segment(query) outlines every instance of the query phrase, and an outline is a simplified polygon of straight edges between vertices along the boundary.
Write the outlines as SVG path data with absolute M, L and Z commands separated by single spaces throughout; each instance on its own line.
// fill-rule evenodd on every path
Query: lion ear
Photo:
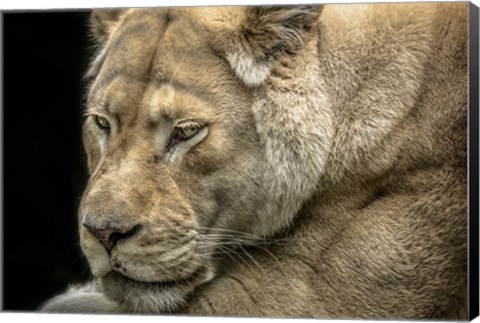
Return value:
M 240 26 L 234 43 L 238 44 L 227 53 L 227 59 L 239 78 L 243 80 L 246 85 L 251 86 L 259 85 L 264 82 L 269 75 L 272 62 L 280 52 L 293 53 L 303 46 L 304 41 L 310 36 L 313 26 L 318 19 L 323 8 L 323 5 L 303 5 L 299 6 L 291 6 L 247 7 L 244 20 Z
M 92 11 L 90 18 L 90 24 L 91 32 L 96 41 L 101 44 L 105 43 L 108 39 L 114 28 L 120 19 L 122 15 L 127 9 L 96 9 Z

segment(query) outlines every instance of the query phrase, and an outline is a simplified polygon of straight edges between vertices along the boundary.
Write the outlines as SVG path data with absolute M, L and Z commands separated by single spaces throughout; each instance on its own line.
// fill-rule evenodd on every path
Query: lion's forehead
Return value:
M 189 106 L 215 106 L 217 94 L 222 94 L 224 86 L 232 76 L 223 61 L 219 60 L 207 43 L 209 30 L 191 22 L 193 10 L 178 10 L 174 15 L 167 9 L 129 10 L 112 34 L 102 55 L 104 55 L 102 65 L 89 93 L 89 106 L 108 106 L 118 114 L 127 114 L 131 117 L 141 111 L 147 115 L 159 115 L 158 110 L 164 109 L 164 114 L 170 114 L 175 107 L 174 101 L 182 101 L 177 105 L 179 110 Z

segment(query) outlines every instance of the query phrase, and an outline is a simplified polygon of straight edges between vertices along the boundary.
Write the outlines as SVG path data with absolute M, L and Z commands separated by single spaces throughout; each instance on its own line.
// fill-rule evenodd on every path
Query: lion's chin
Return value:
M 124 312 L 135 313 L 150 313 L 155 314 L 172 312 L 184 305 L 188 296 L 199 284 L 204 282 L 204 280 L 200 282 L 196 274 L 189 279 L 187 279 L 177 282 L 143 282 L 135 280 L 113 271 L 101 278 L 103 290 L 106 296 L 119 304 Z

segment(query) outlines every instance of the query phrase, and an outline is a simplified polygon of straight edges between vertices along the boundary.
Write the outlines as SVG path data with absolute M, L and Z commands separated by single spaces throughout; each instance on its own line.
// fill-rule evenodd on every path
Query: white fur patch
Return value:
M 173 105 L 175 98 L 175 92 L 174 88 L 170 85 L 163 85 L 161 89 L 155 92 L 153 96 L 149 105 L 150 107 L 150 112 L 151 118 L 155 120 L 159 118 L 159 112 L 167 110 Z
M 206 274 L 204 279 L 199 283 L 201 284 L 205 284 L 213 280 L 214 277 L 215 279 L 215 273 L 213 269 L 212 268 L 208 268 L 208 270 Z
M 85 236 L 90 234 L 84 230 L 81 230 L 83 236 L 81 240 L 81 244 L 82 250 L 87 258 L 90 266 L 91 271 L 93 275 L 100 278 L 105 276 L 107 274 L 113 269 L 110 260 L 110 258 L 105 248 L 93 236 L 89 236 L 85 237 Z
M 70 287 L 66 292 L 51 299 L 41 306 L 40 311 L 42 312 L 55 313 L 117 313 L 119 312 L 117 304 L 107 299 L 103 293 L 102 293 L 98 283 L 94 282 L 81 286 L 82 287 L 74 286 Z
M 98 136 L 100 137 L 96 137 L 98 138 L 98 142 L 102 156 L 103 154 L 104 156 L 106 148 L 107 144 L 107 140 L 106 140 L 105 136 Z
M 236 53 L 227 54 L 226 58 L 237 75 L 247 86 L 256 86 L 262 84 L 268 77 L 270 73 L 271 68 L 271 64 L 263 62 L 258 62 L 244 53 L 234 52 Z
M 105 135 L 106 134 L 100 133 L 102 134 L 97 133 L 99 132 L 98 126 L 95 123 L 95 121 L 91 120 L 88 125 L 89 129 L 92 133 L 96 134 L 95 137 L 97 140 L 98 147 L 100 151 L 101 155 L 104 155 L 106 149 L 107 143 L 107 139 Z M 93 120 L 93 117 L 89 117 L 92 118 Z
M 92 78 L 96 77 L 99 73 L 102 65 L 105 60 L 107 51 L 107 46 L 104 46 L 99 53 L 93 61 L 86 75 L 87 78 Z
M 292 78 L 282 78 L 272 77 L 271 81 L 263 87 L 257 89 L 255 93 L 256 101 L 252 107 L 257 129 L 264 151 L 264 167 L 260 181 L 264 187 L 265 197 L 264 203 L 258 208 L 257 234 L 268 236 L 290 224 L 305 201 L 316 191 L 320 178 L 324 173 L 334 137 L 333 113 L 324 82 L 319 79 L 319 64 L 316 58 L 316 43 L 312 42 L 308 51 L 298 53 L 291 65 L 297 65 L 296 69 L 290 71 Z

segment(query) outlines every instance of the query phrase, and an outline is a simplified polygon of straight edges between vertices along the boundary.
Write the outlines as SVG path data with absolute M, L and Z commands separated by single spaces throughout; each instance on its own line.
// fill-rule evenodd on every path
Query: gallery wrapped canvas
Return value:
M 323 4 L 95 9 L 91 11 L 50 13 L 4 13 L 5 88 L 4 115 L 6 164 L 4 224 L 5 244 L 5 309 L 58 313 L 88 313 L 346 319 L 421 319 L 466 320 L 478 314 L 478 275 L 469 275 L 469 269 L 478 272 L 478 251 L 469 254 L 469 243 L 478 243 L 478 207 L 473 200 L 471 180 L 478 182 L 478 126 L 467 116 L 477 113 L 478 66 L 470 60 L 478 49 L 478 40 L 469 40 L 469 23 L 478 26 L 478 8 L 466 2 L 433 2 L 421 3 Z M 27 297 L 19 290 L 18 282 L 39 281 L 42 287 Z M 477 143 L 469 155 L 469 140 Z

